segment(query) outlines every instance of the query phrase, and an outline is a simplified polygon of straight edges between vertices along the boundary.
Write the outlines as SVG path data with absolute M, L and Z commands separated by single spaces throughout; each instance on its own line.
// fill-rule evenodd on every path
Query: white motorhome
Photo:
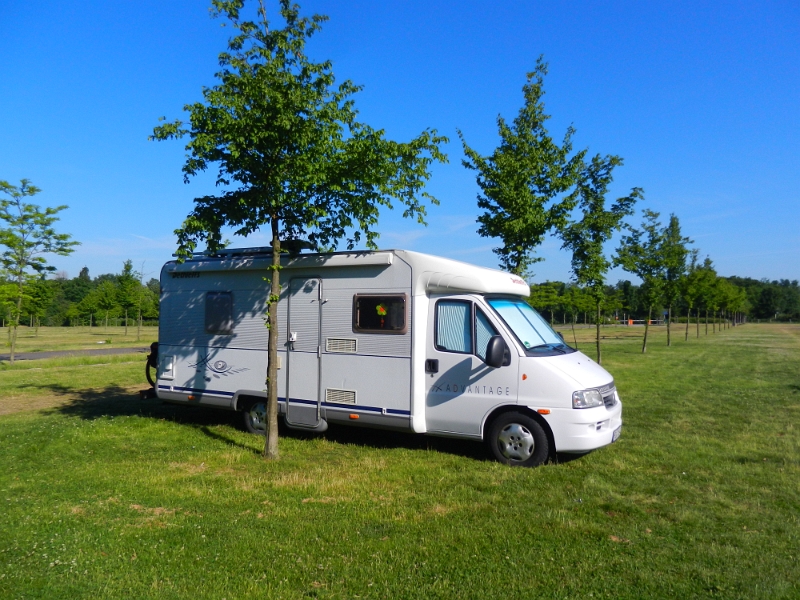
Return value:
M 279 412 L 289 427 L 324 432 L 329 422 L 487 441 L 496 459 L 507 464 L 531 466 L 541 464 L 558 452 L 583 453 L 614 442 L 621 432 L 621 405 L 612 376 L 584 354 L 569 347 L 526 302 L 530 287 L 516 275 L 410 251 L 380 251 L 282 256 L 281 293 L 278 308 L 279 355 Z M 242 412 L 247 430 L 264 434 L 266 413 L 267 328 L 265 322 L 270 256 L 266 249 L 237 249 L 166 264 L 161 271 L 161 308 L 155 392 L 164 401 L 211 406 Z

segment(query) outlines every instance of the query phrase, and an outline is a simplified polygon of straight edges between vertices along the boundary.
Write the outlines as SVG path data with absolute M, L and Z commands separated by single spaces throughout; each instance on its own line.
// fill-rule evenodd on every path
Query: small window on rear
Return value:
M 356 294 L 353 301 L 353 331 L 361 333 L 392 334 L 405 334 L 407 330 L 407 296 L 403 294 L 388 294 L 378 295 Z
M 206 333 L 214 335 L 232 335 L 234 323 L 233 318 L 233 298 L 231 292 L 209 292 L 206 294 L 205 307 L 205 329 Z

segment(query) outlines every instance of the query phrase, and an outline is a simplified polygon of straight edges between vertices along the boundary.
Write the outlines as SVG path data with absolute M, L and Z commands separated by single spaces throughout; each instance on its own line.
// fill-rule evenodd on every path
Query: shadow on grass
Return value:
M 51 414 L 56 413 L 89 420 L 105 417 L 137 416 L 167 421 L 194 428 L 212 439 L 256 453 L 261 453 L 251 446 L 242 444 L 213 427 L 224 425 L 240 428 L 241 413 L 198 406 L 171 404 L 156 398 L 142 398 L 126 389 L 115 385 L 93 390 L 81 390 L 58 384 L 35 386 L 58 396 L 68 396 L 71 400 L 45 411 Z M 466 457 L 476 460 L 491 460 L 484 444 L 472 441 L 432 437 L 410 433 L 332 425 L 324 434 L 313 434 L 290 429 L 279 419 L 279 436 L 300 439 L 306 439 L 319 436 L 337 443 L 377 448 L 402 448 L 414 450 L 429 450 Z

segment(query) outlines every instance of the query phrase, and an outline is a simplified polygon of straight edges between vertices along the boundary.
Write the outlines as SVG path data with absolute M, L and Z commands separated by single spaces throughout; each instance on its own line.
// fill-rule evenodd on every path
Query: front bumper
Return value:
M 622 427 L 622 405 L 617 396 L 617 402 L 611 407 L 604 406 L 587 409 L 551 409 L 551 413 L 545 417 L 552 431 L 557 452 L 578 453 L 587 452 L 611 444 L 615 439 L 614 434 Z

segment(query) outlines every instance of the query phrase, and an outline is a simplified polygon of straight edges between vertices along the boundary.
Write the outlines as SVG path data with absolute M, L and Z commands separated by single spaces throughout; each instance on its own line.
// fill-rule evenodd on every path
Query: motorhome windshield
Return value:
M 531 353 L 541 354 L 540 352 L 561 354 L 573 351 L 539 314 L 524 301 L 513 299 L 488 299 L 489 303 L 514 333 L 527 350 Z

